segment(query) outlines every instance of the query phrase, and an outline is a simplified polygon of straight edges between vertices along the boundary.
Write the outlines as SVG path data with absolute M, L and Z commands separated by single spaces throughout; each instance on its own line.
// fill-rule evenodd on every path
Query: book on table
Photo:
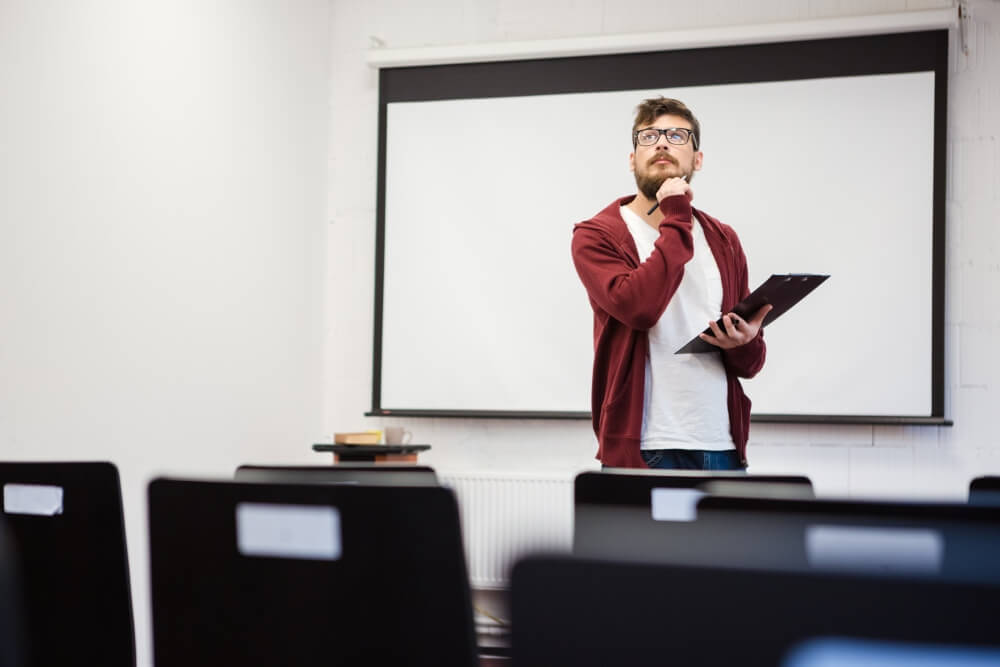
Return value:
M 334 434 L 334 444 L 363 445 L 376 445 L 381 443 L 381 431 L 366 431 L 364 432 L 343 432 Z

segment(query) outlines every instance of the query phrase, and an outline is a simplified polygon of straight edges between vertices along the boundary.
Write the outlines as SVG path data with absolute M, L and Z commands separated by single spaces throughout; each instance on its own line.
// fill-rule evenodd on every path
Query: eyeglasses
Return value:
M 675 145 L 684 145 L 691 141 L 694 136 L 694 132 L 686 128 L 667 128 L 663 129 L 650 127 L 638 130 L 634 132 L 633 137 L 634 143 L 639 145 L 648 146 L 654 145 L 658 142 L 661 135 L 665 137 L 668 143 Z M 697 138 L 694 141 L 694 147 L 697 151 Z

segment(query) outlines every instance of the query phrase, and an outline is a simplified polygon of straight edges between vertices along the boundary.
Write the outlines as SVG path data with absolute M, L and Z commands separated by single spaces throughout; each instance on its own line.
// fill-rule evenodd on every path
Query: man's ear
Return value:
M 703 161 L 703 152 L 699 151 L 695 153 L 694 160 L 694 170 L 697 171 L 702 169 Z
M 636 153 L 632 152 L 629 155 L 629 171 L 634 172 L 635 170 L 635 154 Z

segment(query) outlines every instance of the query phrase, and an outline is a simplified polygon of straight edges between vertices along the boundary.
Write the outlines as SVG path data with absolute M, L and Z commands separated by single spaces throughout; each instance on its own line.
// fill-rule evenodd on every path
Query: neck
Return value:
M 627 206 L 632 211 L 636 214 L 654 229 L 658 229 L 660 223 L 663 219 L 663 215 L 658 208 L 651 214 L 647 212 L 657 203 L 655 199 L 650 199 L 640 192 L 635 197 Z

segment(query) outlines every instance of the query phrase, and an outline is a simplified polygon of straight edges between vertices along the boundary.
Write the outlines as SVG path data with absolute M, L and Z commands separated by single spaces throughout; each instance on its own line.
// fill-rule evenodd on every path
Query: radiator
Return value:
M 573 476 L 548 476 L 492 473 L 450 474 L 438 473 L 441 483 L 455 491 L 460 509 L 463 536 L 470 579 L 473 588 L 488 589 L 506 588 L 510 569 L 518 558 L 533 552 L 569 552 L 571 548 L 573 507 Z

